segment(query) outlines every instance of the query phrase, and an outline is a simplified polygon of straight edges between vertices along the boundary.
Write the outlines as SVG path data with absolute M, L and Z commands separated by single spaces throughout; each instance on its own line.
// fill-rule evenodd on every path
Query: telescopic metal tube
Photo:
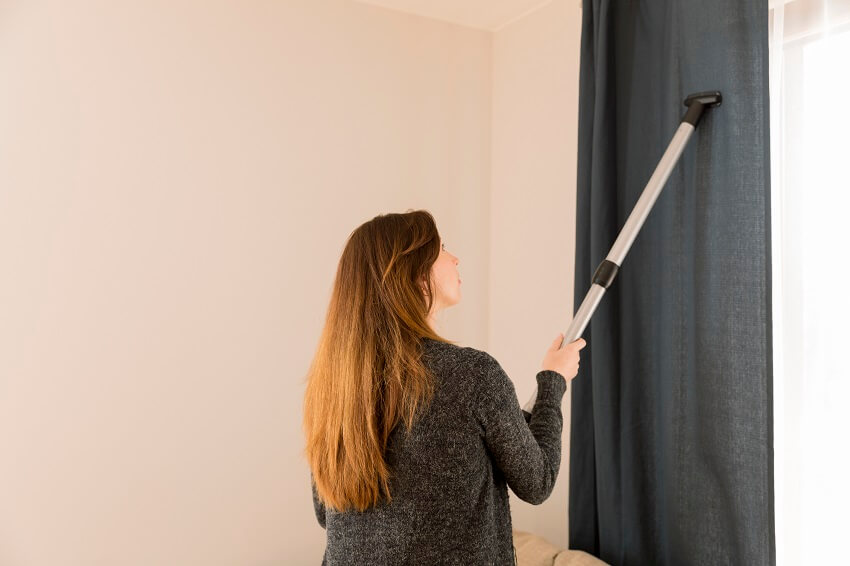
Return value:
M 609 252 L 594 274 L 591 285 L 563 338 L 559 348 L 580 338 L 607 289 L 613 282 L 624 259 L 671 173 L 703 113 L 704 109 L 720 105 L 722 100 L 721 92 L 714 91 L 692 94 L 685 99 L 684 104 L 689 107 L 671 141 Z M 537 398 L 537 386 L 523 409 L 527 412 L 531 413 Z

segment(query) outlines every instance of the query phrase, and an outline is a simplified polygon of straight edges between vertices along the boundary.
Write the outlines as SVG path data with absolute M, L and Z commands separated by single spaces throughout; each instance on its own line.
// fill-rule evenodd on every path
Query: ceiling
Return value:
M 360 3 L 383 7 L 416 15 L 442 20 L 461 25 L 492 31 L 496 31 L 529 13 L 551 2 L 551 0 L 352 0 Z

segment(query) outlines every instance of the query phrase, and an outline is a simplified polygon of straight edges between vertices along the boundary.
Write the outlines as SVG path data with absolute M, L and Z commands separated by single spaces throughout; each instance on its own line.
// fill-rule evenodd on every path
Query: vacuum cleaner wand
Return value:
M 723 100 L 720 91 L 712 91 L 690 94 L 683 102 L 688 108 L 677 130 L 626 222 L 605 259 L 598 266 L 593 276 L 591 286 L 566 332 L 559 348 L 580 338 L 608 287 L 612 284 L 624 259 L 696 126 L 699 122 L 705 109 L 719 106 Z M 537 387 L 523 409 L 527 412 L 531 413 L 537 398 Z

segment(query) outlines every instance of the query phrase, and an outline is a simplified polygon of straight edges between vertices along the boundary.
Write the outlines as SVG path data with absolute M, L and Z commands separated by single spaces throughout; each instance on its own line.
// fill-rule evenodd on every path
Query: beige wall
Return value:
M 313 515 L 301 430 L 302 380 L 316 345 L 340 251 L 351 230 L 378 213 L 425 207 L 433 212 L 448 247 L 461 258 L 464 300 L 440 318 L 446 337 L 492 352 L 514 378 L 523 403 L 546 346 L 566 324 L 571 294 L 571 229 L 574 145 L 571 55 L 574 11 L 559 1 L 494 34 L 343 0 L 287 0 L 283 2 L 59 2 L 18 0 L 0 8 L 0 243 L 0 544 L 0 565 L 255 565 L 319 563 L 325 538 Z M 565 499 L 528 510 L 513 501 L 517 528 L 539 526 L 542 534 L 566 516 Z
M 540 367 L 545 351 L 558 333 L 566 331 L 573 314 L 573 291 L 579 56 L 581 11 L 577 1 L 555 0 L 551 3 L 494 34 L 492 103 L 493 107 L 490 242 L 491 249 L 489 350 L 514 380 L 521 406 L 528 400 L 536 384 L 534 377 Z M 569 455 L 570 386 L 563 403 L 564 422 L 561 469 L 552 496 L 538 507 L 524 502 L 511 493 L 511 505 L 514 528 L 536 533 L 561 547 L 567 548 L 567 510 Z

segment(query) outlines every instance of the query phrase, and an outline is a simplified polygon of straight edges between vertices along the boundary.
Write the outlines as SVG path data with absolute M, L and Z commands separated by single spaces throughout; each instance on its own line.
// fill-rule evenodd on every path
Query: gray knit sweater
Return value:
M 515 565 L 515 557 L 507 486 L 522 500 L 538 505 L 549 497 L 560 469 L 562 421 L 561 403 L 567 384 L 561 373 L 546 369 L 536 374 L 538 393 L 532 414 L 521 409 L 513 383 L 496 360 L 486 352 L 469 347 L 461 347 L 424 338 L 422 362 L 437 376 L 435 395 L 428 409 L 420 414 L 409 432 L 400 424 L 391 435 L 386 457 L 393 475 L 390 485 L 392 500 L 362 512 L 326 510 L 313 487 L 314 507 L 319 524 L 327 529 L 327 544 L 322 565 Z

